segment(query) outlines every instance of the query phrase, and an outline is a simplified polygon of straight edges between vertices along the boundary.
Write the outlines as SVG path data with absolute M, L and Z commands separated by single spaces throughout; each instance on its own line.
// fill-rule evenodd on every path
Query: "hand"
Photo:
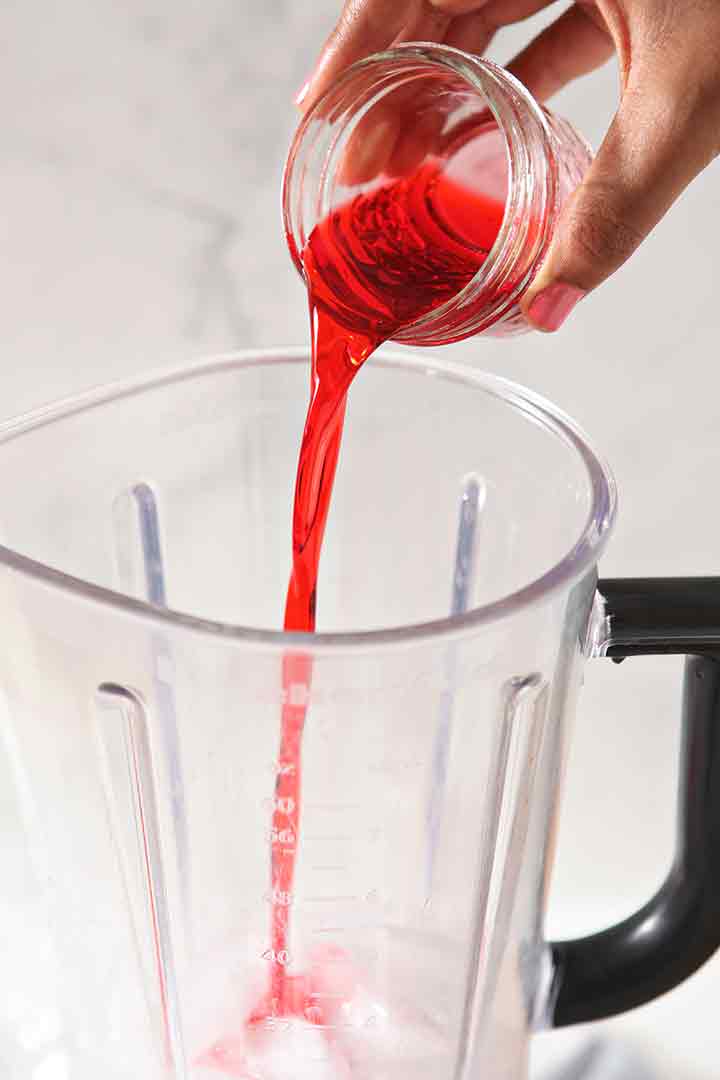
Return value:
M 579 0 L 530 43 L 507 67 L 543 102 L 570 81 L 598 67 L 616 51 L 621 73 L 621 103 L 588 175 L 564 208 L 550 251 L 521 305 L 527 317 L 539 330 L 557 330 L 579 299 L 604 281 L 625 262 L 688 185 L 720 152 L 720 0 Z M 406 40 L 437 41 L 482 54 L 499 27 L 522 20 L 548 5 L 551 0 L 347 0 L 339 22 L 326 44 L 311 78 L 295 100 L 305 112 L 344 68 L 362 57 Z

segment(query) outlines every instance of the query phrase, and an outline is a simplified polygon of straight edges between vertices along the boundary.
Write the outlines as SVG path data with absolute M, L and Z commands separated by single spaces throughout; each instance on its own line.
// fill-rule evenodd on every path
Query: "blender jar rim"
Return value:
M 501 377 L 430 357 L 394 353 L 380 348 L 373 361 L 389 368 L 400 368 L 461 383 L 491 395 L 550 431 L 581 457 L 589 482 L 592 503 L 581 533 L 563 558 L 539 577 L 503 597 L 457 615 L 378 630 L 303 633 L 256 629 L 207 619 L 150 603 L 58 570 L 0 543 L 0 565 L 52 588 L 130 616 L 149 620 L 158 624 L 218 637 L 240 645 L 283 651 L 290 647 L 311 648 L 313 653 L 420 644 L 433 640 L 462 636 L 540 602 L 561 588 L 568 588 L 596 564 L 612 531 L 617 509 L 616 486 L 612 472 L 579 427 L 563 411 L 538 394 Z M 0 424 L 0 445 L 57 421 L 132 396 L 197 377 L 273 363 L 308 363 L 307 347 L 283 347 L 236 351 L 117 381 L 31 411 Z

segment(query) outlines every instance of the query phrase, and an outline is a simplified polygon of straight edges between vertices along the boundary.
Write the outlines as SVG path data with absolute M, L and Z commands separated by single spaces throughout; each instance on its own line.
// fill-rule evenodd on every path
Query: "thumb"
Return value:
M 603 282 L 628 259 L 694 177 L 711 161 L 717 151 L 717 94 L 688 94 L 687 75 L 672 80 L 655 70 L 651 78 L 643 71 L 628 81 L 620 107 L 587 176 L 563 208 L 548 255 L 522 301 L 521 308 L 531 324 L 539 330 L 554 331 L 560 327 L 579 300 Z

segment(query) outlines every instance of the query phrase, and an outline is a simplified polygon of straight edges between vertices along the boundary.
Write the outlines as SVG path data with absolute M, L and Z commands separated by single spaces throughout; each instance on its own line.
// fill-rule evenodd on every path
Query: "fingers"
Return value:
M 694 81 L 694 54 L 686 59 L 688 69 L 676 71 L 672 77 L 656 64 L 639 66 L 631 74 L 619 111 L 586 178 L 564 208 L 547 257 L 521 305 L 529 321 L 539 330 L 556 331 L 580 298 L 603 282 L 627 260 L 685 188 L 720 150 L 717 132 L 720 128 L 720 79 L 716 73 L 711 77 L 709 94 L 688 92 Z
M 382 0 L 346 0 L 340 19 L 327 40 L 312 73 L 295 100 L 303 112 L 307 111 L 344 69 L 359 59 L 389 46 L 402 28 L 410 10 L 416 6 L 416 0 L 398 0 L 388 5 Z
M 403 124 L 388 163 L 388 172 L 394 176 L 406 176 L 418 169 L 428 156 L 439 150 L 441 133 L 445 122 L 445 116 L 442 110 L 425 108 L 416 113 L 414 117 L 409 117 L 409 124 Z
M 305 113 L 344 70 L 356 61 L 388 47 L 397 42 L 412 40 L 441 41 L 450 23 L 450 16 L 430 6 L 426 0 L 351 0 L 346 0 L 340 20 L 328 39 L 313 72 L 294 101 Z
M 445 121 L 445 112 L 434 97 L 434 83 L 417 78 L 405 83 L 388 93 L 361 118 L 344 149 L 340 177 L 343 184 L 352 185 L 370 182 L 383 173 L 394 176 L 405 175 L 418 167 L 435 146 Z
M 368 183 L 385 172 L 400 134 L 400 128 L 397 115 L 392 111 L 377 105 L 371 111 L 359 124 L 353 133 L 344 151 L 338 178 L 346 186 Z
M 495 31 L 490 27 L 480 11 L 456 17 L 451 23 L 446 33 L 445 40 L 446 44 L 472 54 L 482 55 L 490 44 Z
M 476 4 L 488 26 L 492 28 L 501 28 L 526 19 L 552 4 L 555 0 L 487 0 L 481 5 Z
M 469 52 L 483 53 L 496 28 L 529 17 L 553 0 L 345 0 L 340 20 L 326 42 L 316 66 L 294 101 L 306 113 L 341 72 L 358 60 L 399 42 L 416 40 L 444 42 Z
M 443 42 L 447 30 L 452 21 L 452 17 L 421 1 L 415 5 L 415 10 L 408 12 L 406 21 L 393 40 L 393 44 L 398 44 L 402 42 L 429 42 Z
M 508 68 L 530 91 L 540 101 L 546 100 L 571 81 L 599 67 L 609 59 L 615 50 L 611 36 L 579 6 L 573 6 L 542 32 L 509 64 Z

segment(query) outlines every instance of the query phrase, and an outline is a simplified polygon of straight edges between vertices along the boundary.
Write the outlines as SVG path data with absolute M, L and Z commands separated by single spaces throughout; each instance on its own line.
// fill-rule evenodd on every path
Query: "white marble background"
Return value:
M 305 340 L 305 299 L 288 261 L 279 220 L 279 178 L 295 117 L 290 102 L 336 9 L 335 0 L 126 0 L 4 1 L 0 7 L 0 281 L 1 417 L 101 381 L 214 350 Z M 720 573 L 720 514 L 716 492 L 720 466 L 720 306 L 717 302 L 720 170 L 717 163 L 696 183 L 629 266 L 587 303 L 559 336 L 503 343 L 469 342 L 453 349 L 456 356 L 528 383 L 559 402 L 590 431 L 615 466 L 622 497 L 620 525 L 602 570 L 607 574 Z M 600 662 L 590 665 L 570 767 L 550 925 L 553 934 L 583 933 L 624 915 L 647 898 L 663 874 L 670 853 L 678 727 L 679 664 L 647 659 L 618 667 Z M 720 959 L 673 994 L 605 1027 L 641 1050 L 660 1080 L 710 1080 L 720 1074 Z M 596 144 L 607 124 L 615 94 L 616 74 L 611 68 L 563 94 L 557 104 Z M 543 1036 L 540 1054 L 565 1053 L 577 1034 Z M 504 59 L 524 34 L 515 30 L 500 40 L 494 57 Z

